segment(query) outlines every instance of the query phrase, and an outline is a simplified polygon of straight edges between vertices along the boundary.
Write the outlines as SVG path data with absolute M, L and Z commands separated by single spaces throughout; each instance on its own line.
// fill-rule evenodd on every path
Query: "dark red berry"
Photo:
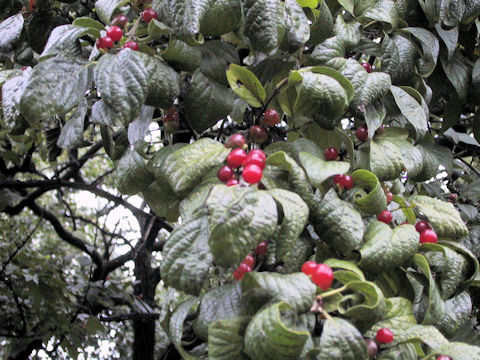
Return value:
M 378 354 L 378 346 L 375 341 L 374 341 L 371 339 L 367 339 L 365 340 L 368 354 L 370 358 L 376 358 Z
M 244 148 L 246 141 L 243 135 L 237 133 L 230 136 L 225 145 L 225 147 L 230 148 Z
M 387 192 L 386 194 L 387 204 L 390 204 L 393 200 L 393 194 L 391 192 Z
M 317 267 L 317 263 L 314 261 L 307 261 L 302 265 L 301 270 L 306 276 L 310 275 L 315 271 Z
M 263 241 L 259 243 L 255 249 L 255 253 L 259 255 L 266 255 L 268 250 L 268 243 L 265 241 Z
M 21 66 L 21 71 L 25 71 L 29 68 L 26 66 L 22 67 Z
M 266 165 L 265 158 L 260 155 L 259 153 L 255 153 L 249 152 L 246 159 L 245 165 L 254 164 L 258 166 L 262 169 L 264 169 L 265 165 Z
M 97 40 L 96 45 L 98 49 L 109 49 L 114 47 L 114 45 L 113 41 L 110 37 L 106 36 L 104 37 L 102 37 Z
M 266 154 L 260 149 L 254 149 L 250 151 L 249 154 L 254 155 L 252 154 L 256 154 L 260 156 L 265 160 L 266 160 Z
M 135 51 L 138 51 L 139 49 L 139 45 L 134 41 L 129 41 L 125 43 L 123 47 L 125 50 L 125 48 L 129 48 Z
M 361 126 L 357 128 L 356 132 L 356 136 L 361 142 L 365 142 L 368 138 L 368 130 L 366 127 L 362 126 Z
M 122 14 L 118 14 L 120 15 L 115 16 L 111 22 L 111 25 L 121 27 L 119 28 L 123 28 L 127 25 L 128 21 L 128 17 Z
M 439 355 L 441 356 L 436 357 L 436 360 L 452 360 L 449 356 L 443 355 Z
M 438 239 L 438 237 L 436 233 L 433 229 L 427 229 L 420 233 L 420 243 L 437 243 Z
M 382 212 L 377 215 L 377 219 L 380 221 L 385 223 L 388 224 L 392 221 L 393 217 L 392 213 L 388 210 L 383 210 Z
M 367 62 L 362 62 L 361 64 L 365 69 L 368 72 L 366 73 L 371 73 L 372 69 L 372 66 Z
M 351 189 L 354 185 L 354 179 L 349 175 L 342 175 L 341 181 L 341 185 L 346 189 Z
M 231 167 L 227 166 L 224 166 L 220 168 L 217 174 L 219 180 L 223 182 L 226 182 L 234 177 L 234 173 Z
M 384 125 L 381 125 L 376 131 L 377 134 L 380 135 L 384 134 L 385 130 L 385 129 Z
M 242 166 L 245 162 L 247 158 L 247 154 L 244 149 L 238 148 L 236 148 L 231 151 L 227 157 L 227 163 L 230 167 L 235 168 Z
M 235 186 L 239 184 L 239 181 L 236 179 L 231 179 L 227 181 L 226 184 L 228 186 Z
M 454 193 L 450 193 L 452 194 L 449 194 L 448 199 L 449 202 L 454 203 L 458 200 L 458 194 Z
M 169 122 L 177 122 L 179 121 L 178 114 L 171 113 L 167 113 L 164 117 L 163 121 L 164 123 Z
M 421 220 L 415 224 L 415 228 L 417 232 L 421 233 L 426 230 L 429 229 L 431 229 L 431 227 L 429 223 L 423 220 Z
M 280 117 L 278 113 L 275 109 L 267 109 L 263 115 L 264 117 L 264 123 L 269 126 L 274 126 L 280 123 Z
M 336 184 L 342 186 L 341 182 L 342 182 L 343 175 L 339 174 L 338 174 L 334 176 L 333 179 L 334 184 Z
M 158 15 L 157 11 L 151 8 L 147 9 L 145 9 L 141 14 L 142 20 L 147 23 L 148 23 L 153 19 L 158 19 Z
M 107 36 L 111 38 L 114 42 L 117 41 L 118 41 L 122 38 L 123 34 L 123 32 L 121 28 L 117 26 L 110 26 L 108 30 L 107 31 Z
M 330 147 L 328 148 L 326 148 L 324 152 L 325 159 L 328 161 L 335 160 L 338 158 L 339 154 L 338 150 L 336 148 Z
M 377 331 L 376 338 L 377 342 L 385 344 L 393 342 L 394 338 L 393 334 L 389 329 L 385 328 L 382 328 Z
M 248 265 L 252 270 L 255 265 L 255 257 L 253 255 L 249 254 L 245 257 L 245 258 L 243 262 L 244 263 Z
M 265 142 L 267 140 L 268 136 L 267 132 L 262 127 L 258 126 L 254 126 L 250 128 L 249 132 L 251 137 L 252 137 L 253 141 L 259 144 L 261 144 Z
M 331 286 L 334 278 L 332 269 L 327 265 L 323 264 L 317 264 L 315 271 L 311 274 L 311 278 L 314 284 L 315 284 L 323 290 L 328 290 Z
M 262 178 L 263 172 L 262 168 L 257 165 L 253 164 L 249 164 L 244 167 L 242 173 L 244 179 L 247 183 L 251 184 L 255 184 L 259 182 L 260 182 L 261 178 Z
M 246 264 L 245 263 L 241 263 L 239 267 L 234 271 L 233 276 L 236 281 L 237 279 L 237 281 L 242 279 L 245 273 L 253 271 L 252 270 L 252 268 Z

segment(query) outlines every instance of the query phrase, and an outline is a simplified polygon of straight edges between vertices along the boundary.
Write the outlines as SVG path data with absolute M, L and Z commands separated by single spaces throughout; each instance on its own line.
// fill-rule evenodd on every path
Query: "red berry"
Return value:
M 267 109 L 263 115 L 264 117 L 264 123 L 269 126 L 274 126 L 280 123 L 280 117 L 278 113 L 275 109 Z
M 249 156 L 251 153 L 251 155 L 256 154 L 260 156 L 265 160 L 266 160 L 266 154 L 260 149 L 254 149 L 249 152 Z
M 449 356 L 443 355 L 439 355 L 441 356 L 436 357 L 436 360 L 452 360 Z
M 315 271 L 317 267 L 317 263 L 314 261 L 307 261 L 302 265 L 301 270 L 306 276 L 310 275 Z
M 392 221 L 393 217 L 392 213 L 388 210 L 383 210 L 382 212 L 377 215 L 377 219 L 380 221 L 385 223 L 388 224 Z
M 164 123 L 169 122 L 177 122 L 179 121 L 178 116 L 177 114 L 171 113 L 167 113 L 164 117 L 163 121 Z
M 261 127 L 259 126 L 252 126 L 249 131 L 250 135 L 255 142 L 259 144 L 261 144 L 265 142 L 267 140 L 268 136 L 267 132 Z
M 426 230 L 429 229 L 431 229 L 431 227 L 429 223 L 423 220 L 421 220 L 415 224 L 415 228 L 417 232 L 421 233 Z
M 386 194 L 387 204 L 390 204 L 393 200 L 393 194 L 391 192 L 387 192 Z
M 261 179 L 263 174 L 263 172 L 262 168 L 257 165 L 253 164 L 249 164 L 244 167 L 242 174 L 245 181 L 250 184 L 254 184 L 258 183 Z
M 128 17 L 122 14 L 118 14 L 120 15 L 115 16 L 111 22 L 111 25 L 121 27 L 119 28 L 123 28 L 127 25 L 128 21 Z
M 157 11 L 151 8 L 144 10 L 141 14 L 142 20 L 147 23 L 148 23 L 153 19 L 158 19 L 158 15 Z
M 376 358 L 378 354 L 378 345 L 371 339 L 367 339 L 365 340 L 368 354 L 370 358 Z
M 266 255 L 267 253 L 268 247 L 268 243 L 265 241 L 261 241 L 254 250 L 256 254 L 261 255 Z
M 259 153 L 253 152 L 255 153 L 250 152 L 247 156 L 246 160 L 245 165 L 254 164 L 258 166 L 262 169 L 264 169 L 265 165 L 266 165 L 265 158 L 260 155 Z
M 125 43 L 123 47 L 125 50 L 125 48 L 129 48 L 135 51 L 138 51 L 139 49 L 139 45 L 135 42 L 133 41 L 129 41 Z
M 102 49 L 113 48 L 114 46 L 113 40 L 110 37 L 106 36 L 104 37 L 102 37 L 97 40 L 96 45 L 98 49 Z
M 339 155 L 338 149 L 331 147 L 325 149 L 324 154 L 326 160 L 329 161 L 337 159 Z
M 449 194 L 448 199 L 448 201 L 452 203 L 456 202 L 458 198 L 458 194 L 454 193 L 450 193 L 452 194 Z
M 233 178 L 234 174 L 233 169 L 228 166 L 224 166 L 220 168 L 217 174 L 219 180 L 223 182 L 226 182 Z
M 341 185 L 346 189 L 351 189 L 354 185 L 354 179 L 349 175 L 342 175 L 341 181 Z
M 230 136 L 225 145 L 225 147 L 230 148 L 242 148 L 245 146 L 246 142 L 246 141 L 243 135 L 237 133 Z
M 239 184 L 239 181 L 236 179 L 231 179 L 227 181 L 226 184 L 228 186 L 235 186 Z
M 26 66 L 22 67 L 21 66 L 21 71 L 25 71 L 29 68 Z
M 362 62 L 361 64 L 365 69 L 368 72 L 366 73 L 371 73 L 372 69 L 372 66 L 367 62 Z
M 252 268 L 248 265 L 244 263 L 241 263 L 239 267 L 234 271 L 233 275 L 235 280 L 241 280 L 243 277 L 245 273 L 253 271 L 252 270 Z
M 394 338 L 393 334 L 389 329 L 385 328 L 382 328 L 377 331 L 376 338 L 377 342 L 386 344 L 389 343 L 393 342 Z
M 438 239 L 438 237 L 436 233 L 433 229 L 427 229 L 420 233 L 420 243 L 437 243 Z
M 356 132 L 356 136 L 361 142 L 365 142 L 368 138 L 368 130 L 366 127 L 362 126 L 361 126 L 357 128 Z
M 376 132 L 378 135 L 382 135 L 385 131 L 385 128 L 383 124 L 376 130 Z
M 227 157 L 227 163 L 230 167 L 235 168 L 242 166 L 247 159 L 247 154 L 244 149 L 238 148 L 236 148 L 231 151 Z
M 118 41 L 122 38 L 123 34 L 123 32 L 121 28 L 117 26 L 110 26 L 108 30 L 107 31 L 107 36 L 111 38 L 114 41 Z
M 311 273 L 311 278 L 314 284 L 315 284 L 323 290 L 328 290 L 331 286 L 334 278 L 332 269 L 327 265 L 323 264 L 318 264 L 316 268 L 312 274 Z
M 339 174 L 338 174 L 334 176 L 333 179 L 334 184 L 336 184 L 342 186 L 342 181 L 343 175 Z
M 247 265 L 251 268 L 252 268 L 252 270 L 255 265 L 255 257 L 253 255 L 249 254 L 245 257 L 243 263 Z

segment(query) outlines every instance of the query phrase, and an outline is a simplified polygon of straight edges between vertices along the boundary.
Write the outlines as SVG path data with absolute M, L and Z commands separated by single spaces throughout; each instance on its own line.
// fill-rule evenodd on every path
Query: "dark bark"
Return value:
M 9 357 L 8 360 L 28 360 L 30 355 L 34 350 L 38 350 L 42 348 L 43 347 L 41 339 L 36 339 L 32 341 L 23 349 L 23 350 L 14 356 L 13 357 Z

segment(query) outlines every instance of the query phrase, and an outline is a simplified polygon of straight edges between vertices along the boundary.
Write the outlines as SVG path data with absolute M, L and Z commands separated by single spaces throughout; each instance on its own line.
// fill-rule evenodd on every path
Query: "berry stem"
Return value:
M 139 25 L 141 18 L 141 16 L 139 16 L 134 23 L 130 30 L 125 34 L 127 37 L 125 43 L 134 39 L 132 38 L 134 37 Z
M 275 86 L 275 87 L 271 95 L 266 101 L 261 109 L 260 114 L 264 114 L 269 104 L 280 91 L 282 87 L 284 87 L 288 82 L 288 77 L 283 79 Z
M 323 299 L 331 296 L 342 292 L 343 291 L 347 289 L 347 287 L 346 286 L 342 286 L 342 287 L 325 292 L 320 294 L 320 295 L 322 298 Z
M 332 319 L 332 317 L 322 308 L 320 312 L 321 315 L 326 319 Z

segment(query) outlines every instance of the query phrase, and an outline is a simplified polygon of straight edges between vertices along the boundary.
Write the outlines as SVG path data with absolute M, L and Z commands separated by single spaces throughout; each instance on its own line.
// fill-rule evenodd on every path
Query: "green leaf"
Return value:
M 166 220 L 174 222 L 178 220 L 179 215 L 179 208 L 181 199 L 174 193 L 169 184 L 162 181 L 156 180 L 145 189 L 142 192 L 145 201 L 150 208 L 157 216 L 166 218 Z
M 253 272 L 245 274 L 241 283 L 242 293 L 242 302 L 245 306 L 245 310 L 250 314 L 254 314 L 267 303 L 273 303 L 279 301 L 283 301 L 291 306 L 294 311 L 299 314 L 307 313 L 311 307 L 315 297 L 316 287 L 308 276 L 302 273 L 284 274 L 264 272 Z
M 311 183 L 314 187 L 319 188 L 323 182 L 332 176 L 338 174 L 345 174 L 350 169 L 350 164 L 346 162 L 340 161 L 327 161 L 323 159 L 306 152 L 300 152 L 299 157 L 302 167 L 304 168 Z
M 231 90 L 206 77 L 200 70 L 196 70 L 189 85 L 187 92 L 184 96 L 185 102 L 185 114 L 186 120 L 193 129 L 198 132 L 202 132 L 214 125 L 221 119 L 225 119 L 230 112 L 232 111 L 235 99 Z
M 8 18 L 0 23 L 0 32 L 2 36 L 0 39 L 0 54 L 6 54 L 13 50 L 14 46 L 19 39 L 23 29 L 24 23 L 23 14 L 19 13 L 15 15 Z
M 277 223 L 277 208 L 274 200 L 267 192 L 258 190 L 254 188 L 230 187 L 223 185 L 219 185 L 214 187 L 206 201 L 206 207 L 208 211 L 209 226 L 210 232 L 209 244 L 216 263 L 221 266 L 238 265 L 245 257 L 259 242 L 268 238 L 274 233 Z
M 31 76 L 20 101 L 20 107 L 22 115 L 29 121 L 36 121 L 44 119 L 54 115 L 66 113 L 79 103 L 84 96 L 91 83 L 91 72 L 86 62 L 80 59 L 68 58 L 59 56 L 44 61 L 37 65 L 32 71 Z
M 266 99 L 266 93 L 264 88 L 256 76 L 248 69 L 232 63 L 226 73 L 228 82 L 233 91 L 250 105 L 254 107 L 261 107 Z
M 440 238 L 444 237 L 453 238 L 462 237 L 468 235 L 468 230 L 461 218 L 460 215 L 452 203 L 443 201 L 426 196 L 418 195 L 410 198 L 410 201 L 417 206 L 419 211 L 427 217 L 429 222 L 432 226 L 437 234 Z
M 402 156 L 402 161 L 408 174 L 409 178 L 415 178 L 422 170 L 424 162 L 423 154 L 421 150 L 416 146 L 414 146 L 409 142 L 405 140 L 396 138 L 394 144 L 400 152 Z
M 116 185 L 119 191 L 124 194 L 134 195 L 148 187 L 153 181 L 153 175 L 147 165 L 145 159 L 136 152 L 133 148 L 129 148 L 118 162 L 117 167 Z
M 173 191 L 177 194 L 183 194 L 194 186 L 202 177 L 206 172 L 224 162 L 230 150 L 225 148 L 221 143 L 208 138 L 203 138 L 177 150 L 167 156 L 160 170 L 167 180 Z
M 320 340 L 320 350 L 316 358 L 318 360 L 363 360 L 368 358 L 365 340 L 363 338 L 361 333 L 348 321 L 340 318 L 332 318 L 325 320 L 322 333 Z
M 183 329 L 183 324 L 191 309 L 198 304 L 198 299 L 193 297 L 189 297 L 184 301 L 176 307 L 170 319 L 169 328 L 169 333 L 171 342 L 173 343 L 176 349 L 184 360 L 200 360 L 200 357 L 193 356 L 184 349 L 182 345 Z
M 256 51 L 268 54 L 279 47 L 285 30 L 285 19 L 284 10 L 281 2 L 277 0 L 245 0 L 243 3 L 243 11 L 245 20 L 245 34 L 250 41 L 252 48 Z
M 128 1 L 122 0 L 99 0 L 95 2 L 95 10 L 99 17 L 101 21 L 105 24 L 109 24 L 113 14 L 118 7 L 127 2 Z
M 441 331 L 449 337 L 453 336 L 470 320 L 470 316 L 472 311 L 472 300 L 468 292 L 465 291 L 448 300 L 445 303 L 445 313 L 442 319 L 437 326 L 439 329 Z
M 416 99 L 408 93 L 403 89 L 399 87 L 391 85 L 390 89 L 393 96 L 397 105 L 401 112 L 412 125 L 414 127 L 417 137 L 421 139 L 428 129 L 427 124 L 427 120 L 423 109 Z
M 242 18 L 241 0 L 217 0 L 215 1 L 211 1 L 210 5 L 203 17 L 200 24 L 200 32 L 205 36 L 219 36 L 231 32 L 237 28 Z
M 381 0 L 376 2 L 374 6 L 368 8 L 362 12 L 358 19 L 364 26 L 372 22 L 378 22 L 382 24 L 384 29 L 388 32 L 394 31 L 398 26 L 399 17 L 397 8 L 395 0 Z
M 198 311 L 198 315 L 194 325 L 194 330 L 196 334 L 204 340 L 210 339 L 210 325 L 217 321 L 230 319 L 241 315 L 241 291 L 239 283 L 235 283 L 226 285 L 215 288 L 203 295 Z
M 343 279 L 345 272 L 349 272 L 355 280 L 365 281 L 365 277 L 361 269 L 357 265 L 352 262 L 344 260 L 334 259 L 336 258 L 331 258 L 322 262 L 327 265 L 328 265 L 333 269 L 342 269 L 334 271 L 334 278 L 339 281 L 343 283 L 342 279 L 338 277 L 339 273 Z
M 350 75 L 346 73 L 347 69 L 342 73 L 348 78 L 353 77 L 352 82 L 355 86 L 355 94 L 350 107 L 353 111 L 357 112 L 359 111 L 363 113 L 365 110 L 367 105 L 373 103 L 377 100 L 384 97 L 389 91 L 391 84 L 391 80 L 388 74 L 380 72 L 374 72 L 369 74 L 366 73 L 365 69 L 359 70 Z M 366 80 L 362 80 L 366 74 Z M 351 69 L 355 71 L 355 68 Z
M 444 56 L 440 56 L 441 63 L 444 71 L 448 79 L 453 86 L 459 98 L 462 102 L 466 100 L 468 93 L 469 88 L 472 75 L 472 66 L 470 66 L 465 58 L 459 51 L 456 51 L 448 61 Z
M 382 48 L 384 53 L 382 59 L 382 71 L 390 75 L 393 84 L 400 84 L 406 82 L 414 75 L 415 69 L 415 64 L 418 57 L 418 50 L 415 43 L 407 36 L 399 34 L 397 34 L 390 37 L 386 35 L 382 44 Z
M 148 105 L 165 109 L 167 109 L 173 105 L 175 99 L 179 96 L 180 92 L 179 78 L 178 73 L 169 66 L 163 63 L 159 58 L 138 52 L 137 55 L 141 57 L 145 64 L 145 67 L 147 71 L 147 77 L 148 85 L 147 96 L 145 100 L 145 105 Z
M 310 29 L 307 17 L 301 7 L 296 0 L 285 0 L 285 24 L 286 34 L 288 42 L 289 48 L 293 50 L 297 49 L 308 41 L 310 37 Z
M 355 185 L 355 189 L 364 191 L 354 191 L 354 200 L 357 208 L 366 214 L 372 215 L 376 215 L 386 208 L 386 197 L 378 179 L 374 174 L 367 170 L 361 169 L 354 172 L 351 175 L 354 180 Z
M 297 316 L 288 303 L 280 302 L 261 310 L 253 317 L 248 326 L 245 333 L 245 353 L 253 360 L 261 360 L 269 358 L 281 360 L 295 360 L 299 358 L 305 344 L 310 337 L 309 331 L 295 330 Z
M 474 360 L 480 359 L 480 347 L 466 344 L 464 343 L 453 342 L 449 343 L 446 343 L 439 347 L 435 349 L 436 353 L 448 356 L 454 359 L 465 360 L 476 359 Z
M 86 113 L 87 115 L 88 107 L 87 101 L 83 99 L 79 104 L 77 108 L 69 118 L 68 118 L 66 123 L 62 129 L 59 137 L 57 141 L 57 146 L 61 148 L 76 148 L 84 146 L 89 143 L 84 141 L 84 124 Z
M 354 9 L 355 3 L 354 5 L 354 0 L 338 0 L 338 3 L 346 10 L 351 14 L 353 15 L 354 13 Z
M 171 34 L 174 30 L 162 22 L 159 21 L 155 19 L 153 19 L 149 22 L 148 27 L 148 33 L 150 37 L 161 37 L 162 35 Z
M 298 4 L 303 8 L 308 8 L 315 9 L 318 5 L 321 0 L 297 0 Z
M 141 147 L 143 144 L 145 136 L 147 133 L 151 122 L 153 117 L 154 108 L 150 106 L 143 106 L 138 117 L 129 125 L 127 134 L 129 143 L 135 147 Z
M 297 99 L 294 106 L 294 113 L 301 113 L 313 118 L 320 126 L 328 130 L 332 130 L 339 122 L 341 117 L 345 112 L 353 94 L 353 88 L 349 81 L 339 73 L 329 69 L 328 73 L 318 68 L 313 68 L 312 71 L 304 72 L 297 72 L 293 73 L 301 76 L 301 82 L 297 87 Z
M 402 154 L 393 142 L 377 138 L 370 142 L 363 148 L 360 156 L 369 150 L 368 166 L 369 170 L 377 176 L 380 181 L 393 180 L 399 177 L 405 165 L 404 164 Z
M 364 231 L 364 227 L 360 213 L 348 202 L 340 199 L 332 187 L 326 194 L 318 205 L 314 209 L 312 215 L 312 221 L 316 231 L 325 242 L 336 250 L 343 254 L 348 254 L 359 247 L 362 242 Z
M 313 23 L 310 28 L 310 37 L 307 42 L 307 46 L 314 47 L 328 38 L 334 35 L 334 21 L 330 10 L 324 0 L 318 0 L 318 15 Z M 300 3 L 301 7 L 306 7 L 304 6 Z
M 365 269 L 370 272 L 383 272 L 404 264 L 410 260 L 417 251 L 419 242 L 419 235 L 413 226 L 408 224 L 398 226 L 393 229 L 385 223 L 375 221 L 369 227 L 364 237 L 365 242 L 360 250 L 361 258 L 358 264 L 361 268 Z
M 100 22 L 89 17 L 85 16 L 86 17 L 80 17 L 75 19 L 72 24 L 80 27 L 87 28 L 91 30 L 95 30 L 96 32 L 94 33 L 98 33 L 98 36 L 100 36 L 100 32 L 101 30 L 105 30 L 105 26 Z
M 361 25 L 356 21 L 348 21 L 347 23 L 341 15 L 337 15 L 335 23 L 335 35 L 342 40 L 347 50 L 354 48 L 361 39 L 361 29 L 360 31 Z
M 386 114 L 385 108 L 381 102 L 366 105 L 364 115 L 368 131 L 368 135 L 371 140 L 375 134 L 376 130 L 381 126 Z
M 200 69 L 205 75 L 223 85 L 228 85 L 227 75 L 225 70 L 227 69 L 229 64 L 239 64 L 240 62 L 237 50 L 231 45 L 225 42 L 216 40 L 208 41 L 200 47 L 202 55 L 202 61 L 200 65 Z
M 199 212 L 192 218 L 175 228 L 168 238 L 162 252 L 164 259 L 161 266 L 162 279 L 166 285 L 182 291 L 188 294 L 195 295 L 199 294 L 207 277 L 212 261 L 212 255 L 209 249 L 208 242 L 209 232 L 207 219 L 204 212 Z
M 320 44 L 315 47 L 311 55 L 311 59 L 317 64 L 328 66 L 334 69 L 339 71 L 344 68 L 347 61 L 344 57 L 345 57 L 347 51 L 344 42 L 339 36 L 334 36 L 327 39 Z
M 466 9 L 465 0 L 446 0 L 448 1 L 443 1 L 440 10 L 440 17 L 442 21 L 442 25 L 447 28 L 458 26 L 463 17 L 464 13 Z
M 308 206 L 305 203 L 300 196 L 295 193 L 281 189 L 273 189 L 268 192 L 280 206 L 283 214 L 283 220 L 277 231 L 277 236 L 274 236 L 272 240 L 275 242 L 276 258 L 280 260 L 284 261 L 288 258 L 291 251 L 301 233 L 304 229 L 307 223 L 309 212 Z
M 440 48 L 439 42 L 435 35 L 429 31 L 423 28 L 419 27 L 409 27 L 401 29 L 413 35 L 421 44 L 423 52 L 423 59 L 418 59 L 418 68 L 420 76 L 425 77 L 429 77 L 432 73 L 436 66 Z
M 73 25 L 62 25 L 54 28 L 49 37 L 46 45 L 40 57 L 41 59 L 60 54 L 67 57 L 73 57 L 81 55 L 81 48 L 78 39 L 88 33 L 88 29 L 84 27 Z
M 21 119 L 20 104 L 21 99 L 27 85 L 28 85 L 31 73 L 31 70 L 28 70 L 18 75 L 7 80 L 0 88 L 1 92 L 3 116 L 3 120 L 8 128 L 13 128 L 16 121 Z
M 20 76 L 24 73 L 22 70 L 18 69 L 12 69 L 10 70 L 6 70 L 0 71 L 0 87 L 2 87 L 5 82 L 12 78 Z
M 250 359 L 243 353 L 244 343 L 244 335 L 251 318 L 246 316 L 239 316 L 224 320 L 220 320 L 210 324 L 208 328 L 208 336 L 209 358 L 211 360 L 246 360 Z
M 138 116 L 147 96 L 149 80 L 147 70 L 143 64 L 142 59 L 137 55 L 135 51 L 128 49 L 124 49 L 115 55 L 105 54 L 99 60 L 95 73 L 95 81 L 99 92 L 106 107 L 110 109 L 115 121 L 119 121 L 126 126 Z
M 442 28 L 441 24 L 436 24 L 435 29 L 441 39 L 445 45 L 445 46 L 447 50 L 447 57 L 448 61 L 450 61 L 455 52 L 456 49 L 459 36 L 459 28 L 457 27 L 451 28 L 453 29 L 447 30 Z
M 427 142 L 422 142 L 415 147 L 422 153 L 423 161 L 422 168 L 421 172 L 417 175 L 411 178 L 414 182 L 415 181 L 419 182 L 429 180 L 436 175 L 437 172 L 440 165 L 444 166 L 450 175 L 453 171 L 453 157 L 452 153 L 449 148 L 440 145 L 434 144 Z
M 90 122 L 107 126 L 116 126 L 120 127 L 125 125 L 119 121 L 113 110 L 106 106 L 102 99 L 94 103 L 91 109 L 91 114 L 89 118 Z
M 194 47 L 189 45 L 182 41 L 172 38 L 171 37 L 169 43 L 165 50 L 160 53 L 161 57 L 166 61 L 172 65 L 175 69 L 184 70 L 192 72 L 196 70 L 200 66 L 201 62 L 201 52 L 200 47 Z

